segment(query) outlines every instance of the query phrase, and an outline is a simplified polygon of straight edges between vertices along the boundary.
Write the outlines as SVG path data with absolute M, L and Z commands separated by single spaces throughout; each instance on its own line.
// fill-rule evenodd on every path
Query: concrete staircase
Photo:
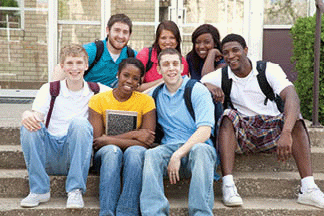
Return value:
M 300 178 L 295 163 L 292 159 L 283 164 L 276 161 L 276 155 L 263 154 L 253 155 L 237 156 L 235 166 L 236 166 L 234 175 L 238 190 L 243 199 L 244 203 L 244 207 L 230 208 L 226 207 L 222 204 L 221 197 L 221 182 L 215 182 L 214 186 L 215 194 L 214 215 L 250 215 L 248 216 L 257 215 L 302 215 L 317 216 L 324 215 L 324 211 L 318 208 L 301 205 L 296 203 L 297 196 L 300 182 Z M 19 140 L 19 128 L 16 124 L 8 126 L 0 124 L 0 215 L 7 216 L 12 216 L 16 215 L 25 216 L 44 215 L 48 216 L 67 215 L 99 215 L 99 209 L 98 191 L 99 179 L 97 175 L 89 174 L 87 185 L 87 192 L 84 197 L 85 203 L 85 208 L 81 210 L 70 210 L 65 208 L 66 202 L 66 194 L 64 190 L 66 176 L 51 176 L 51 193 L 52 197 L 50 201 L 35 208 L 20 208 L 20 201 L 29 193 L 28 178 Z M 317 129 L 309 128 L 312 144 L 312 156 L 315 180 L 320 188 L 324 191 L 324 129 Z M 165 180 L 165 191 L 171 204 L 171 215 L 188 215 L 187 203 L 188 199 L 187 195 L 189 186 L 188 180 L 183 180 L 176 185 L 171 185 Z

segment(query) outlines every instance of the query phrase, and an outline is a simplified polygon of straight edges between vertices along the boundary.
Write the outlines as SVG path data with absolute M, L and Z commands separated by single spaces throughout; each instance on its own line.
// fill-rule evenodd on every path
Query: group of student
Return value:
M 292 155 L 296 162 L 301 178 L 301 186 L 298 198 L 299 203 L 324 208 L 324 195 L 314 181 L 311 164 L 309 136 L 299 110 L 299 99 L 293 86 L 279 65 L 268 62 L 263 64 L 264 77 L 275 95 L 280 96 L 284 104 L 284 111 L 280 112 L 275 101 L 264 94 L 259 78 L 261 62 L 253 62 L 247 57 L 248 51 L 244 38 L 236 34 L 228 34 L 220 43 L 220 36 L 216 28 L 208 24 L 201 25 L 192 34 L 193 48 L 186 58 L 182 57 L 180 48 L 181 40 L 179 29 L 173 21 L 162 21 L 156 31 L 156 39 L 151 48 L 145 48 L 138 53 L 126 46 L 133 30 L 131 21 L 124 13 L 111 16 L 107 26 L 107 38 L 103 42 L 102 54 L 98 60 L 98 46 L 95 42 L 83 46 L 74 44 L 63 47 L 60 54 L 60 63 L 54 74 L 55 82 L 44 84 L 38 92 L 31 111 L 25 111 L 22 117 L 21 142 L 29 177 L 30 194 L 20 202 L 22 207 L 33 207 L 50 200 L 50 183 L 49 174 L 66 175 L 67 208 L 84 208 L 82 196 L 86 191 L 86 183 L 90 165 L 93 161 L 93 168 L 100 173 L 99 197 L 100 203 L 100 215 L 169 215 L 169 203 L 164 193 L 163 178 L 167 176 L 171 184 L 176 184 L 182 177 L 191 179 L 190 184 L 188 202 L 189 215 L 213 215 L 215 171 L 220 160 L 221 164 L 223 201 L 226 206 L 240 206 L 244 203 L 237 191 L 232 174 L 234 163 L 235 153 L 262 152 L 277 152 L 278 160 L 285 161 Z M 126 133 L 110 136 L 105 133 L 105 113 L 107 109 L 137 112 L 137 129 Z M 229 104 L 219 119 L 215 118 L 220 103 Z M 156 145 L 156 127 L 161 128 L 164 134 L 162 140 Z M 231 84 L 225 90 L 226 82 Z M 193 78 L 201 82 L 192 82 Z

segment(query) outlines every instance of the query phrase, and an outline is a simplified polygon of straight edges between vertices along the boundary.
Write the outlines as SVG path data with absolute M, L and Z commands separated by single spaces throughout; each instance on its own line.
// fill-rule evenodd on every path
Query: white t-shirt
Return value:
M 281 114 L 278 110 L 275 102 L 268 100 L 266 106 L 264 103 L 266 97 L 263 93 L 259 85 L 257 78 L 258 72 L 256 68 L 256 62 L 252 62 L 252 70 L 249 75 L 243 78 L 237 77 L 231 70 L 228 66 L 228 77 L 233 80 L 232 85 L 230 96 L 232 104 L 238 111 L 240 113 L 246 116 L 265 115 L 275 116 Z M 279 65 L 269 62 L 267 62 L 266 70 L 265 74 L 267 79 L 275 94 L 279 95 L 282 90 L 288 86 L 293 85 L 287 78 L 287 76 Z M 201 83 L 210 83 L 217 86 L 221 88 L 222 72 L 220 68 L 218 70 L 210 73 L 201 78 Z
M 120 53 L 118 54 L 114 54 L 110 52 L 109 52 L 111 56 L 111 57 L 115 63 L 117 61 L 120 55 Z
M 67 88 L 66 84 L 66 80 L 62 80 L 60 84 L 60 92 L 55 101 L 53 110 L 52 114 L 48 128 L 49 133 L 54 136 L 62 136 L 66 135 L 69 125 L 71 121 L 74 117 L 81 117 L 88 118 L 88 103 L 90 99 L 94 94 L 89 87 L 87 83 L 84 80 L 84 88 L 78 91 L 71 91 Z M 45 115 L 43 120 L 45 123 L 50 106 L 50 102 L 51 98 L 50 93 L 50 87 L 49 83 L 45 83 L 39 90 L 33 103 L 32 110 L 36 111 Z M 100 88 L 100 93 L 111 89 L 105 85 L 99 84 Z

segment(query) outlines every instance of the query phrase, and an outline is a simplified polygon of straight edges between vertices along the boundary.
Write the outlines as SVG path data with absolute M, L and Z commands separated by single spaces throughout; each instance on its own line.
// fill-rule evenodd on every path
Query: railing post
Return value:
M 318 117 L 318 111 L 319 107 L 318 103 L 319 99 L 319 78 L 320 58 L 320 53 L 321 33 L 321 13 L 322 13 L 321 9 L 322 9 L 320 4 L 324 4 L 322 2 L 316 1 L 316 29 L 315 33 L 314 52 L 314 74 L 313 95 L 313 104 L 312 123 L 312 127 L 320 127 L 321 125 L 319 124 Z

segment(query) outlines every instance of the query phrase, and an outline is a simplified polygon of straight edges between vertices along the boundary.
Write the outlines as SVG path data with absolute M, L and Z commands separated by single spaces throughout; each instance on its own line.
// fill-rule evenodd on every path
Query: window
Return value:
M 20 5 L 19 5 L 21 0 L 0 0 L 0 29 L 2 28 L 6 28 L 17 29 L 22 28 L 21 23 L 22 18 L 21 20 L 22 15 Z
M 303 17 L 312 15 L 313 6 L 315 6 L 315 4 L 313 0 L 265 0 L 264 5 L 264 25 L 293 25 L 298 17 Z

